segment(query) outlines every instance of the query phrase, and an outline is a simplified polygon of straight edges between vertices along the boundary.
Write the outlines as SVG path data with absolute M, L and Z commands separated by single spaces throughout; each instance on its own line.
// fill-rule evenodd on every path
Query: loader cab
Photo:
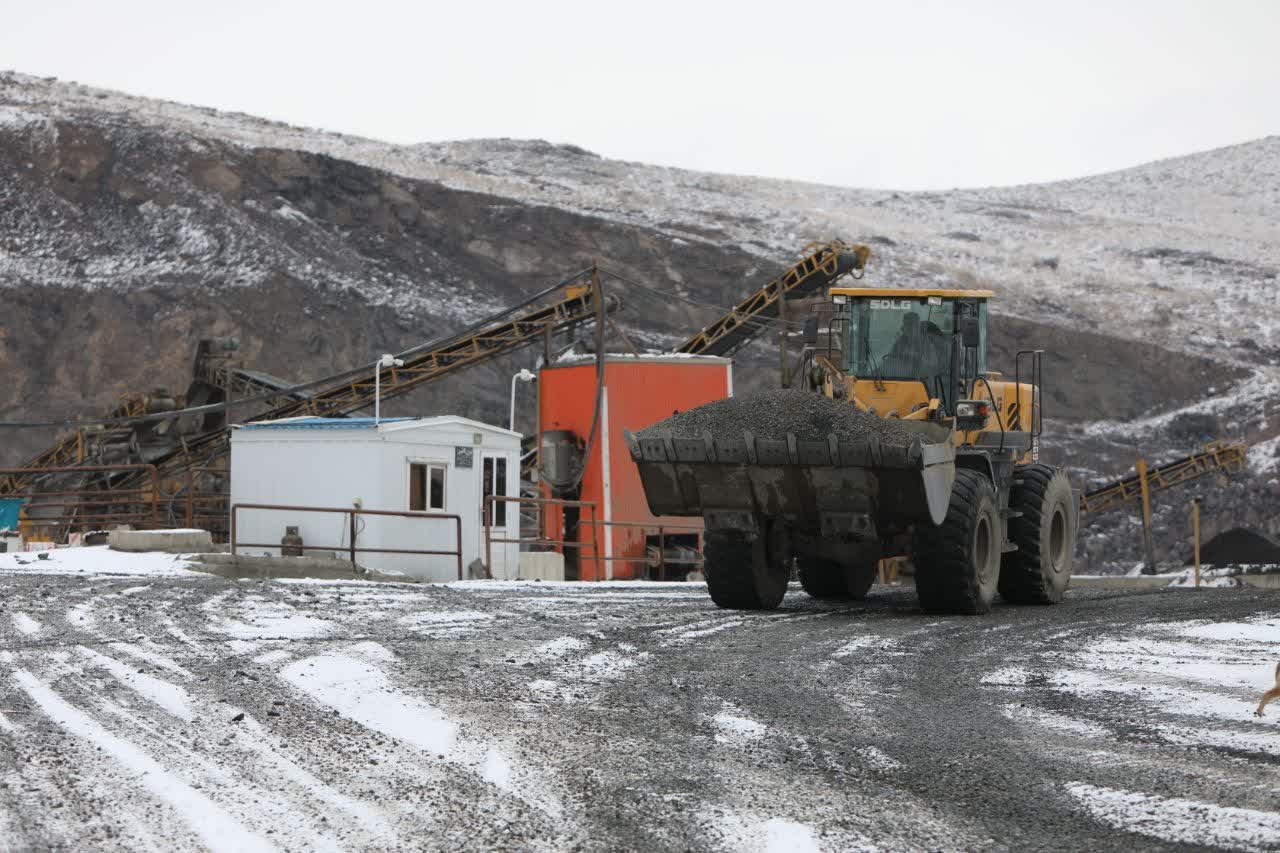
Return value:
M 950 413 L 972 379 L 986 372 L 987 302 L 994 294 L 990 291 L 924 290 L 888 290 L 881 288 L 831 288 L 831 296 L 835 314 L 829 333 L 830 346 L 839 348 L 839 366 L 846 375 L 858 379 L 858 395 L 884 413 L 891 410 L 901 416 L 929 399 L 938 399 L 944 412 Z

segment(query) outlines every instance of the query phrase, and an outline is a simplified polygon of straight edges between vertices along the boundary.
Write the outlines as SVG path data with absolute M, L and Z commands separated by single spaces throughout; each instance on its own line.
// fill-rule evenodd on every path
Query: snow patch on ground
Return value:
M 570 636 L 564 636 L 546 642 L 516 658 L 522 663 L 537 664 L 557 660 L 575 652 L 583 651 L 589 648 L 589 643 L 581 638 Z
M 608 650 L 596 653 L 580 660 L 561 667 L 558 672 L 562 677 L 592 683 L 601 683 L 625 677 L 628 671 L 639 665 L 651 656 L 647 651 L 635 655 L 621 648 L 617 651 Z
M 405 615 L 398 620 L 400 624 L 410 627 L 426 625 L 459 623 L 481 621 L 492 621 L 493 615 L 471 610 L 463 611 L 424 611 Z
M 77 651 L 90 662 L 106 670 L 125 686 L 147 700 L 182 720 L 190 721 L 194 718 L 189 697 L 184 688 L 134 669 L 119 661 L 81 645 Z
M 868 745 L 858 749 L 858 754 L 862 756 L 866 763 L 878 770 L 894 770 L 903 767 L 902 763 L 874 745 Z
M 715 737 L 716 742 L 737 747 L 745 747 L 760 741 L 764 738 L 768 730 L 766 725 L 748 717 L 732 705 L 726 704 L 723 709 L 711 718 L 712 723 L 716 730 Z
M 1030 678 L 1030 674 L 1026 669 L 1019 667 L 1005 667 L 988 673 L 982 677 L 980 684 L 1015 687 L 1024 687 Z
M 21 612 L 16 612 L 12 614 L 12 620 L 17 630 L 22 633 L 29 636 L 37 634 L 42 630 L 41 624 L 26 614 Z
M 272 665 L 289 659 L 293 656 L 291 652 L 282 649 L 278 649 L 265 652 L 253 658 L 253 662 L 262 665 Z
M 749 853 L 816 853 L 822 849 L 812 828 L 804 824 L 780 817 L 764 817 L 750 813 L 708 814 L 706 821 L 713 832 L 722 839 L 724 849 Z M 873 845 L 854 839 L 842 839 L 840 844 L 832 849 L 864 851 L 876 849 Z
M 126 654 L 152 665 L 166 670 L 187 679 L 194 678 L 193 674 L 187 669 L 163 654 L 158 646 L 149 640 L 145 640 L 139 645 L 126 642 L 114 642 L 109 645 L 114 650 Z
M 517 769 L 510 758 L 500 749 L 463 736 L 460 725 L 442 710 L 397 688 L 382 669 L 370 662 L 370 657 L 391 657 L 391 652 L 382 650 L 359 658 L 343 654 L 323 654 L 295 661 L 279 673 L 281 679 L 312 698 L 365 727 L 398 740 L 425 753 L 422 761 L 442 760 L 463 766 L 500 790 L 552 814 L 560 814 L 561 808 L 555 798 L 528 773 Z M 373 642 L 360 645 L 377 646 Z
M 1157 728 L 1157 734 L 1168 742 L 1186 746 L 1203 747 L 1275 756 L 1280 757 L 1280 734 L 1267 731 L 1256 731 L 1257 727 L 1250 724 L 1254 731 L 1245 731 L 1225 727 L 1216 729 L 1201 728 L 1195 729 L 1170 725 L 1162 725 Z
M 105 545 L 53 549 L 39 553 L 49 555 L 44 559 L 38 559 L 35 552 L 0 553 L 0 575 L 9 574 L 73 575 L 183 577 L 198 578 L 201 574 L 188 570 L 190 563 L 185 557 L 164 553 L 129 553 L 112 551 Z
M 1160 627 L 1170 633 L 1199 638 L 1222 641 L 1233 644 L 1247 643 L 1251 645 L 1276 646 L 1280 643 L 1280 614 L 1270 614 L 1241 622 L 1166 623 Z
M 207 796 L 170 771 L 133 743 L 108 731 L 86 714 L 64 700 L 48 686 L 27 671 L 19 669 L 14 672 L 14 680 L 46 717 L 72 735 L 86 742 L 89 747 L 103 750 L 123 766 L 135 780 L 159 800 L 169 805 L 213 851 L 274 851 L 274 846 L 242 825 L 230 814 Z
M 855 655 L 869 654 L 878 649 L 882 651 L 892 648 L 896 643 L 891 639 L 873 635 L 865 635 L 851 639 L 832 652 L 831 657 L 839 659 Z
M 237 618 L 214 615 L 210 624 L 210 629 L 240 640 L 289 639 L 308 639 L 322 637 L 331 633 L 335 627 L 334 623 L 305 613 L 301 613 L 282 603 L 253 600 L 241 601 L 232 611 Z
M 728 620 L 707 628 L 688 630 L 681 632 L 677 636 L 682 639 L 690 639 L 703 637 L 736 627 L 740 626 L 745 623 L 741 620 Z
M 1271 850 L 1280 836 L 1280 813 L 1217 805 L 1191 800 L 1166 797 L 1081 783 L 1067 784 L 1067 790 L 1095 819 L 1115 828 L 1172 843 L 1223 847 L 1240 850 Z
M 1112 736 L 1109 730 L 1093 723 L 1053 712 L 1016 704 L 1006 704 L 1002 709 L 1003 715 L 1011 720 L 1028 722 L 1057 732 L 1093 738 L 1104 738 Z
M 458 725 L 437 708 L 421 700 L 395 690 L 386 674 L 366 661 L 340 654 L 326 654 L 298 660 L 281 671 L 280 678 L 314 699 L 365 726 L 410 744 L 428 753 L 446 756 L 454 748 L 458 737 Z

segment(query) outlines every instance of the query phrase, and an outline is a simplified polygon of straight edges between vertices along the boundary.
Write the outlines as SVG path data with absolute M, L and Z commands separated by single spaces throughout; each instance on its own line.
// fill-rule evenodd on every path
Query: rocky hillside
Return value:
M 807 240 L 834 238 L 870 242 L 876 250 L 867 283 L 884 286 L 991 286 L 1002 294 L 992 329 L 993 366 L 1006 366 L 1014 349 L 1047 348 L 1048 454 L 1069 465 L 1080 484 L 1122 472 L 1140 452 L 1159 460 L 1185 453 L 1207 436 L 1265 441 L 1280 431 L 1280 310 L 1280 139 L 1274 138 L 1096 177 L 1039 186 L 913 193 L 881 192 L 684 171 L 603 159 L 580 149 L 506 140 L 398 146 L 26 76 L 0 73 L 0 283 L 6 298 L 0 357 L 7 379 L 0 397 L 4 418 L 100 412 L 125 391 L 184 386 L 195 336 L 236 334 L 247 364 L 293 379 L 315 378 L 464 326 L 595 261 L 668 297 L 611 280 L 626 304 L 620 323 L 640 346 L 667 347 L 716 314 L 688 302 L 726 307 L 788 263 Z M 399 404 L 402 411 L 448 411 L 501 420 L 509 372 L 533 360 L 530 354 L 461 375 Z M 1255 475 L 1223 491 L 1223 516 L 1245 503 L 1266 506 L 1274 442 L 1254 452 Z M 776 339 L 746 350 L 738 366 L 739 388 L 776 383 Z M 1112 520 L 1100 550 L 1128 560 L 1136 540 Z M 28 432 L 6 441 L 5 462 L 13 464 L 51 437 Z M 1181 553 L 1180 520 L 1169 519 L 1166 552 Z M 1260 512 L 1258 526 L 1275 535 L 1278 513 Z

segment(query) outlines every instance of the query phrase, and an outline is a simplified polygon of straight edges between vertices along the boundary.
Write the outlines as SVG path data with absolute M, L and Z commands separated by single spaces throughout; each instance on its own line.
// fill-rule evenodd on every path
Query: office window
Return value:
M 410 486 L 409 507 L 410 511 L 444 511 L 446 506 L 445 496 L 446 474 L 446 466 L 442 464 L 410 463 Z
M 503 457 L 487 457 L 483 458 L 482 478 L 483 495 L 487 497 L 493 495 L 507 497 L 507 459 Z M 497 527 L 505 527 L 507 520 L 507 501 L 493 501 L 492 516 L 493 525 Z

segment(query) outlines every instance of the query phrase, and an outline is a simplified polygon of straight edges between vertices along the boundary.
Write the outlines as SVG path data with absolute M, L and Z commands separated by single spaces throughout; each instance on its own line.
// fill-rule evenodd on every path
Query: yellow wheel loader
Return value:
M 987 370 L 986 353 L 988 291 L 830 288 L 830 302 L 805 321 L 805 377 L 809 391 L 846 405 L 849 419 L 893 418 L 892 431 L 834 429 L 822 440 L 790 434 L 766 438 L 747 432 L 690 437 L 662 433 L 659 425 L 627 438 L 652 511 L 657 515 L 701 516 L 705 524 L 705 570 L 711 596 L 719 607 L 771 610 L 781 602 L 794 565 L 803 588 L 814 597 L 860 599 L 869 591 L 882 557 L 910 556 L 919 599 L 926 612 L 986 613 L 996 594 L 1015 604 L 1058 603 L 1069 582 L 1078 526 L 1077 503 L 1063 471 L 1037 462 L 1042 423 L 1042 350 L 1017 352 L 1012 378 Z M 770 405 L 787 405 L 775 394 Z

